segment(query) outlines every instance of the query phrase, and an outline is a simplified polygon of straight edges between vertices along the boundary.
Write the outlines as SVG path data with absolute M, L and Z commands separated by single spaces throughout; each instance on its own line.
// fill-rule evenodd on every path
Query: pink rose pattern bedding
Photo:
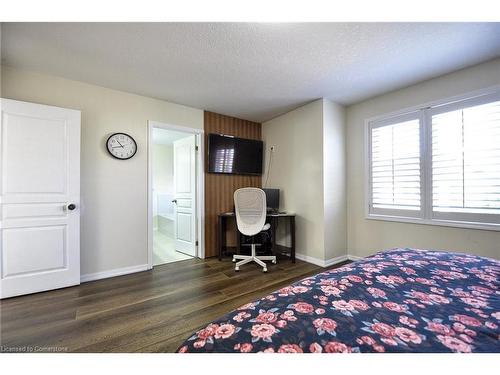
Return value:
M 499 285 L 500 261 L 459 253 L 406 249 L 395 249 L 307 278 L 275 292 L 257 301 L 244 305 L 200 330 L 187 339 L 177 352 L 264 352 L 291 353 L 312 352 L 316 353 L 367 352 L 500 352 L 500 294 Z

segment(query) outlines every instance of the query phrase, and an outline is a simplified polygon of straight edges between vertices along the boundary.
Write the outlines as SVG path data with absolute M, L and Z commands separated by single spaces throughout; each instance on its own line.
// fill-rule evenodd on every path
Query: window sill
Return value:
M 414 218 L 395 216 L 385 215 L 369 214 L 365 216 L 365 219 L 371 220 L 388 221 L 393 222 L 406 223 L 428 225 L 460 228 L 481 230 L 496 231 L 500 231 L 500 224 L 491 224 L 483 223 L 469 222 L 446 220 L 441 220 L 435 219 L 431 220 L 427 219 Z

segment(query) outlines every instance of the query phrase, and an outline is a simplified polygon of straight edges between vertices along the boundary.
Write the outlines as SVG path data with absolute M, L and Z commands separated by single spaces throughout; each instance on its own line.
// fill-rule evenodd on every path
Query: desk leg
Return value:
M 271 217 L 271 244 L 272 250 L 271 248 L 272 255 L 276 256 L 277 254 L 276 242 L 277 232 L 276 234 L 277 226 L 277 222 L 278 218 L 276 217 Z
M 218 216 L 218 233 L 217 237 L 218 255 L 219 261 L 223 260 L 222 259 L 223 251 L 223 247 L 225 242 L 224 237 L 225 230 L 224 225 L 224 219 L 222 216 Z
M 295 252 L 296 248 L 295 229 L 295 218 L 296 217 L 292 216 L 290 218 L 290 223 L 291 243 L 291 259 L 292 263 L 295 263 Z

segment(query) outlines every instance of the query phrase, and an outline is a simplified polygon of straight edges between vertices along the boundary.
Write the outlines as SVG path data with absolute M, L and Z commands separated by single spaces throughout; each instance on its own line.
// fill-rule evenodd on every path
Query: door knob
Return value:
M 68 205 L 67 208 L 69 210 L 74 210 L 76 207 L 76 205 L 72 203 Z
M 170 202 L 177 204 L 177 199 L 174 199 Z

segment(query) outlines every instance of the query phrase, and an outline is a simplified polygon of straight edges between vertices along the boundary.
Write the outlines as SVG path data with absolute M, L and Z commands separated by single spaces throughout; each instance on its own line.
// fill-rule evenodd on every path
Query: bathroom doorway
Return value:
M 201 152 L 202 130 L 193 129 L 163 124 L 150 121 L 149 126 L 149 179 L 148 258 L 150 267 L 199 257 L 203 257 L 201 243 L 203 229 L 201 217 L 203 194 Z

